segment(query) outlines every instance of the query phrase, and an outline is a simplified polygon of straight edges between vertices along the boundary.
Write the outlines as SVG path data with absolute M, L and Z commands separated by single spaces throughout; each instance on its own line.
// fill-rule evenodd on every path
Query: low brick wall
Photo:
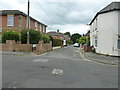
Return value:
M 29 52 L 37 52 L 41 53 L 46 52 L 52 50 L 52 42 L 46 44 L 42 42 L 44 41 L 39 41 L 38 45 L 37 43 L 36 46 L 37 47 L 33 48 L 33 44 L 28 44 L 30 45 L 26 44 L 21 44 L 21 42 L 16 42 L 13 40 L 7 40 L 5 44 L 0 44 L 1 47 L 2 45 L 2 51 L 26 51 L 24 52 L 28 51 L 29 48 Z
M 86 52 L 91 52 L 92 51 L 92 47 L 90 46 L 82 45 L 83 50 Z

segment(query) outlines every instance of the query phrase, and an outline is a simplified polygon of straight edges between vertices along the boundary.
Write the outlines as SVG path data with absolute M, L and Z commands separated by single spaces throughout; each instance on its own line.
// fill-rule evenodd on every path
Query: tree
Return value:
M 70 32 L 66 32 L 65 34 L 64 32 L 64 35 L 68 35 L 70 38 L 71 36 Z
M 83 44 L 81 45 L 86 44 L 86 37 L 81 37 L 78 41 L 78 43 L 79 43 Z
M 82 36 L 80 34 L 76 33 L 74 34 L 72 34 L 71 39 L 73 42 L 74 43 L 76 43 L 76 40 L 80 38 Z

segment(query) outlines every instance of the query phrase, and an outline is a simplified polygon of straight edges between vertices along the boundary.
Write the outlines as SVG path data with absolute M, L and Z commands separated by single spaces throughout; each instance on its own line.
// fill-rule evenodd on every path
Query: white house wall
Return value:
M 91 47 L 92 45 L 96 48 L 96 52 L 99 53 L 103 54 L 112 55 L 118 56 L 117 43 L 117 39 L 118 35 L 117 37 L 118 31 L 118 11 L 110 11 L 112 12 L 102 13 L 104 14 L 99 14 L 98 16 L 94 21 L 91 26 L 91 31 L 90 35 L 91 39 Z M 95 47 L 95 35 L 97 38 L 97 47 Z

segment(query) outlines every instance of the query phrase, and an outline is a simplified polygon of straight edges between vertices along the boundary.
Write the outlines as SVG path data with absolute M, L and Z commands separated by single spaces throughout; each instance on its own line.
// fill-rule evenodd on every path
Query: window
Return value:
M 40 24 L 40 30 L 43 34 L 43 25 Z
M 7 26 L 14 26 L 14 15 L 8 15 L 7 18 L 8 19 Z
M 35 30 L 39 29 L 38 28 L 38 25 L 36 21 L 35 23 Z
M 97 37 L 95 37 L 95 47 L 97 47 Z
M 97 30 L 97 21 L 98 19 L 96 17 L 96 23 L 95 30 Z
M 45 27 L 44 25 L 43 27 L 43 32 L 45 33 L 46 32 Z
M 118 49 L 120 49 L 120 36 L 118 36 Z
M 19 24 L 18 22 L 19 26 L 20 29 L 22 26 L 22 16 L 20 14 L 18 17 Z

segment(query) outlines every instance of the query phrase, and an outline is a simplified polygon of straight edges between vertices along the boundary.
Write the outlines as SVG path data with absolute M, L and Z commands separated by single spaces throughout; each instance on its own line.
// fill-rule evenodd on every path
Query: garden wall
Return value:
M 27 52 L 29 48 L 29 52 L 37 52 L 41 53 L 46 52 L 52 50 L 52 42 L 48 43 L 43 43 L 43 41 L 39 41 L 39 43 L 37 44 L 21 44 L 21 42 L 15 42 L 15 40 L 7 40 L 5 44 L 0 44 L 1 47 L 2 45 L 2 51 L 23 51 Z M 36 47 L 33 47 L 34 46 Z

